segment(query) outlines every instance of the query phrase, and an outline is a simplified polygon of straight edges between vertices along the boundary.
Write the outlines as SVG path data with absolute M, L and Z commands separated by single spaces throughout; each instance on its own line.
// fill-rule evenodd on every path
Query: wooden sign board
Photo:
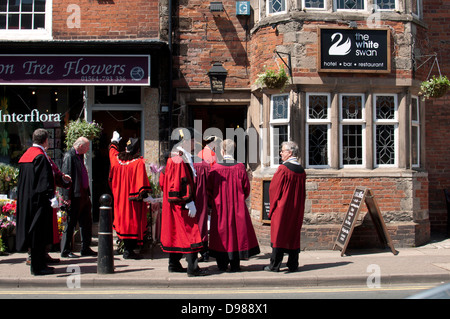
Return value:
M 266 178 L 262 180 L 261 191 L 261 214 L 260 221 L 264 223 L 271 223 L 269 216 L 270 208 L 270 203 L 269 190 L 271 179 Z
M 371 218 L 378 236 L 384 248 L 388 245 L 395 256 L 399 253 L 395 249 L 391 240 L 378 205 L 371 190 L 366 188 L 356 188 L 351 201 L 337 238 L 333 250 L 337 246 L 341 248 L 341 257 L 345 254 L 348 244 L 356 223 L 361 208 L 361 204 L 365 201 L 369 214 Z

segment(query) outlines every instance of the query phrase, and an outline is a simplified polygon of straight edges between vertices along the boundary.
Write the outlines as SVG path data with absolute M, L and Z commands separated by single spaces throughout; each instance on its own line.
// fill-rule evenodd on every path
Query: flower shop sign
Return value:
M 150 55 L 0 55 L 0 84 L 7 85 L 56 85 L 128 85 L 145 86 L 150 84 Z
M 319 72 L 352 72 L 375 73 L 390 73 L 391 69 L 391 54 L 390 33 L 389 29 L 361 29 L 335 28 L 331 29 L 319 27 L 318 36 L 319 36 L 318 47 L 318 58 Z

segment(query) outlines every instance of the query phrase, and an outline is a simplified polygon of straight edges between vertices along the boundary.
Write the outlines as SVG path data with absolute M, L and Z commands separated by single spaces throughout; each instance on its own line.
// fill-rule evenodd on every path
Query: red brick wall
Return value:
M 440 232 L 444 232 L 447 222 L 447 211 L 444 194 L 444 189 L 450 189 L 450 152 L 448 147 L 450 139 L 450 95 L 449 91 L 445 97 L 438 99 L 431 99 L 427 101 L 425 106 L 426 140 L 426 168 L 429 173 L 429 201 L 430 219 L 432 231 Z M 424 19 L 428 26 L 426 37 L 426 50 L 423 54 L 430 54 L 437 53 L 438 59 L 442 74 L 450 78 L 450 30 L 449 26 L 450 6 L 450 2 L 446 0 L 425 0 L 424 3 Z M 431 61 L 422 67 L 427 75 L 431 67 Z M 438 71 L 435 65 L 431 74 L 438 75 Z
M 344 217 L 348 209 L 355 187 L 366 187 L 372 190 L 381 212 L 392 240 L 396 247 L 409 247 L 419 245 L 428 241 L 430 234 L 430 227 L 426 212 L 428 207 L 428 179 L 423 175 L 406 178 L 400 177 L 331 178 L 307 176 L 307 197 L 301 243 L 302 249 L 332 249 Z M 356 227 L 351 239 L 349 247 L 377 247 L 380 243 L 364 203 L 361 208 L 359 217 L 361 226 Z M 251 203 L 252 215 L 260 244 L 270 244 L 270 226 L 262 225 L 256 220 L 261 208 L 261 178 L 253 178 L 252 182 Z
M 159 7 L 158 0 L 136 0 L 132 1 L 122 0 L 64 0 L 60 1 L 53 1 L 53 35 L 54 39 L 113 39 L 158 38 L 159 34 Z M 80 9 L 80 28 L 68 28 L 67 21 L 74 11 L 67 12 L 68 8 L 72 4 L 78 5 Z
M 226 88 L 236 88 L 249 87 L 249 70 L 247 37 L 245 29 L 246 17 L 236 17 L 235 1 L 222 1 L 225 11 L 214 15 L 210 11 L 210 3 L 198 0 L 186 0 L 177 6 L 177 20 L 175 24 L 177 30 L 174 36 L 175 48 L 174 69 L 177 73 L 174 82 L 174 87 L 209 88 L 210 82 L 207 72 L 212 66 L 214 62 L 221 62 L 223 66 L 228 72 L 226 83 Z

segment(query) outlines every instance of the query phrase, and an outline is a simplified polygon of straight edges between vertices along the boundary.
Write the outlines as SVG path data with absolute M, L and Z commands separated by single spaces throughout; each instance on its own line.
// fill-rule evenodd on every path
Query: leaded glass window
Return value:
M 277 94 L 271 96 L 270 119 L 271 150 L 271 165 L 275 166 L 279 165 L 281 160 L 279 152 L 281 149 L 281 143 L 285 141 L 289 141 L 289 125 L 290 115 L 289 94 Z
M 397 161 L 396 160 L 397 152 L 396 139 L 398 123 L 397 116 L 397 96 L 388 94 L 374 94 L 374 115 L 375 119 L 374 134 L 375 166 L 395 166 Z
M 327 93 L 307 93 L 306 101 L 307 117 L 307 167 L 329 167 L 329 135 L 331 125 L 330 114 L 330 95 Z
M 396 8 L 396 4 L 395 6 L 396 0 L 376 0 L 376 4 L 380 10 L 395 10 Z
M 420 102 L 418 97 L 412 97 L 411 110 L 411 162 L 413 167 L 420 167 L 420 114 L 419 110 Z
M 325 7 L 325 0 L 304 0 L 304 7 L 308 9 L 324 9 Z
M 269 14 L 277 13 L 281 13 L 286 11 L 286 0 L 268 0 L 268 10 Z
M 336 7 L 337 9 L 350 10 L 363 10 L 365 9 L 364 4 L 364 0 L 336 0 Z
M 365 147 L 364 132 L 365 132 L 364 111 L 364 106 L 365 100 L 363 94 L 340 94 L 340 110 L 341 144 L 341 155 L 340 160 L 341 166 L 347 166 L 354 167 L 363 166 L 365 161 L 364 159 L 365 155 L 364 151 Z

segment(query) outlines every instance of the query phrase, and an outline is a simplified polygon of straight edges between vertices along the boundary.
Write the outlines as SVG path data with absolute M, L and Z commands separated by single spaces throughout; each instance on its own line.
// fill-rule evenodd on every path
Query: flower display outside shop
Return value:
M 0 199 L 0 208 L 1 206 L 0 215 L 0 254 L 8 251 L 10 252 L 14 251 L 15 247 L 16 216 L 16 201 L 7 199 Z
M 19 169 L 15 167 L 1 163 L 0 164 L 0 194 L 7 194 L 17 186 L 18 179 Z

